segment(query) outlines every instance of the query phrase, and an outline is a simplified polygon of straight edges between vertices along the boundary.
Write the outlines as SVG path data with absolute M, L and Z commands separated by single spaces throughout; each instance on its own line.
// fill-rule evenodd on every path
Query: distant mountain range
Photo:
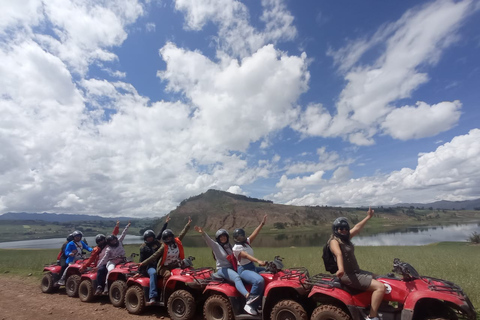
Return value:
M 36 221 L 57 222 L 64 223 L 62 222 L 85 221 L 111 221 L 115 221 L 117 220 L 121 221 L 125 221 L 138 220 L 138 218 L 124 217 L 114 217 L 110 218 L 106 217 L 102 217 L 97 215 L 68 214 L 46 213 L 27 213 L 23 212 L 17 213 L 9 212 L 4 214 L 0 215 L 0 220 L 31 220 Z
M 399 206 L 404 207 L 408 207 L 412 206 L 416 208 L 419 207 L 423 207 L 426 209 L 432 207 L 433 209 L 458 210 L 480 210 L 480 197 L 479 199 L 463 201 L 448 201 L 444 200 L 438 201 L 431 203 L 405 203 L 397 204 L 393 206 L 388 207 L 397 207 Z

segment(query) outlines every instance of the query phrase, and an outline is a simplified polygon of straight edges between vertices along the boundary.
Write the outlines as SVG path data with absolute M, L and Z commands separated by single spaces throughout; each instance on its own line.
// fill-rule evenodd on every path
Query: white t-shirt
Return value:
M 179 258 L 179 248 L 177 244 L 174 249 L 172 246 L 168 246 L 168 250 L 165 262 L 164 261 L 164 265 L 167 265 L 173 262 Z
M 248 237 L 247 240 L 247 244 L 246 242 L 244 246 L 240 244 L 235 244 L 232 249 L 236 259 L 237 259 L 238 263 L 238 265 L 245 265 L 251 262 L 253 262 L 248 259 L 244 258 L 240 258 L 239 256 L 242 251 L 244 251 L 248 254 L 252 256 L 254 256 L 254 252 L 252 248 L 248 243 L 250 243 L 250 241 Z

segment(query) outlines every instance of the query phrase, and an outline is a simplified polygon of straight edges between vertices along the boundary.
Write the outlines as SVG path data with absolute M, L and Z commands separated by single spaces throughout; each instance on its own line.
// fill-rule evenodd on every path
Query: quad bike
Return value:
M 111 303 L 116 307 L 124 307 L 124 300 L 125 296 L 127 279 L 132 276 L 135 275 L 138 269 L 138 263 L 133 262 L 134 258 L 139 255 L 133 252 L 130 257 L 123 260 L 123 262 L 117 264 L 113 270 L 108 273 L 106 278 L 109 298 Z M 89 302 L 93 301 L 95 296 L 94 293 L 98 285 L 97 278 L 97 270 L 89 268 L 86 273 L 82 274 L 78 293 L 79 297 L 82 302 Z
M 166 280 L 160 277 L 157 280 L 157 287 L 160 295 L 159 302 L 154 305 L 159 306 L 166 306 L 171 320 L 188 320 L 194 317 L 197 303 L 202 301 L 202 293 L 205 286 L 202 280 L 210 277 L 213 272 L 212 267 L 208 267 L 193 269 L 193 263 L 194 257 L 190 257 L 176 262 L 177 268 L 171 270 L 171 275 Z M 134 314 L 139 314 L 143 312 L 147 304 L 149 293 L 149 288 L 150 278 L 140 273 L 127 279 L 127 290 L 125 296 L 125 305 L 129 313 Z
M 228 282 L 221 278 L 214 278 L 206 280 L 208 283 L 204 291 L 204 295 L 208 297 L 205 302 L 203 310 L 204 319 L 209 320 L 257 319 L 269 319 L 276 320 L 285 319 L 308 320 L 307 313 L 302 305 L 308 305 L 307 297 L 310 286 L 307 282 L 309 276 L 306 268 L 295 268 L 282 270 L 283 268 L 282 258 L 276 256 L 273 261 L 267 262 L 265 271 L 260 273 L 265 281 L 265 286 L 262 304 L 262 314 L 256 315 L 251 315 L 244 312 L 243 308 L 246 302 L 245 298 L 237 291 L 233 283 Z M 250 290 L 250 286 L 246 285 L 247 290 Z
M 420 275 L 410 264 L 394 259 L 392 271 L 402 277 L 398 279 L 393 273 L 375 278 L 385 284 L 386 289 L 382 304 L 380 305 L 379 312 L 383 320 L 392 320 L 461 319 L 475 320 L 476 314 L 472 304 L 467 296 L 460 287 L 448 281 Z M 341 284 L 339 279 L 331 275 L 319 274 L 311 277 L 310 282 L 313 286 L 308 297 L 318 305 L 312 313 L 311 320 L 322 320 L 326 319 L 339 320 L 363 320 L 369 312 L 372 293 L 353 289 Z
M 44 275 L 41 281 L 41 289 L 43 293 L 52 293 L 56 291 L 61 286 L 57 284 L 62 275 L 62 267 L 56 263 L 53 263 L 49 265 L 45 265 L 43 271 Z M 80 268 L 82 267 L 85 260 L 81 259 L 76 261 L 72 264 L 67 267 L 67 271 L 65 284 L 65 288 L 66 292 L 69 297 L 74 297 L 78 296 L 78 290 L 80 282 Z

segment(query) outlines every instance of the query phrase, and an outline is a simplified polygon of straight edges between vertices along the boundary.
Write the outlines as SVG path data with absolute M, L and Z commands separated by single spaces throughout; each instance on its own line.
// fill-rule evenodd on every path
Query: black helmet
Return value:
M 83 237 L 83 233 L 81 231 L 77 230 L 76 230 L 71 234 L 73 238 L 80 236 L 81 239 Z
M 151 237 L 155 238 L 155 234 L 153 230 L 146 230 L 143 235 L 144 242 L 145 241 L 147 241 L 147 238 Z
M 227 243 L 229 242 L 229 234 L 227 230 L 223 229 L 220 229 L 216 232 L 215 237 L 217 242 L 221 244 L 223 244 L 220 241 L 220 236 L 225 235 L 227 238 L 226 244 Z
M 233 234 L 233 238 L 235 242 L 241 244 L 246 242 L 247 240 L 246 235 L 244 229 L 240 228 L 238 228 L 234 230 Z
M 97 236 L 96 234 L 95 241 L 98 246 L 100 242 L 104 242 L 105 244 L 106 236 L 102 234 L 98 234 Z
M 166 243 L 166 244 L 170 244 L 174 242 L 174 236 L 175 238 L 173 231 L 170 229 L 165 229 L 162 233 L 162 241 Z M 171 240 L 168 239 L 171 238 Z
M 66 239 L 68 242 L 75 240 L 74 239 L 73 235 L 71 234 L 70 233 Z
M 347 243 L 350 239 L 350 227 L 347 218 L 343 217 L 339 217 L 333 222 L 332 226 L 332 230 L 334 235 L 339 238 L 343 241 L 347 241 Z M 341 228 L 345 228 L 349 232 L 346 234 L 342 234 L 337 231 Z
M 107 244 L 112 247 L 117 247 L 119 243 L 118 238 L 114 235 L 109 235 L 106 239 Z

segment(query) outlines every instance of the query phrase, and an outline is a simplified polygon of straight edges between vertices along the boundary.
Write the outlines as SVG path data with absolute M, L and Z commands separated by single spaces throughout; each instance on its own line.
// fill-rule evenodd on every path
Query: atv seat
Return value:
M 353 288 L 342 283 L 340 281 L 338 277 L 334 277 L 333 284 L 332 282 L 333 287 L 341 289 L 347 292 L 352 295 L 356 295 L 364 292 L 367 290 L 361 290 Z

